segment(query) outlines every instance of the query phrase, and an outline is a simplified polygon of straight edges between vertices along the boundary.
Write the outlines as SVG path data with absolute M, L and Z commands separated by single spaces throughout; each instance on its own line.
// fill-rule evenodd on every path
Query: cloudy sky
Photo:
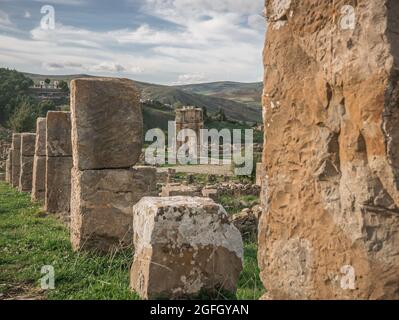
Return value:
M 262 73 L 261 54 L 264 40 L 265 20 L 262 16 L 264 0 L 0 0 L 0 66 L 33 73 L 56 74 L 88 73 L 97 75 L 120 76 L 143 81 L 167 84 L 180 84 L 206 82 L 224 80 L 248 82 L 262 81 Z M 51 5 L 55 11 L 55 29 L 43 28 L 42 21 L 45 27 L 50 26 L 47 13 L 40 13 L 44 5 Z

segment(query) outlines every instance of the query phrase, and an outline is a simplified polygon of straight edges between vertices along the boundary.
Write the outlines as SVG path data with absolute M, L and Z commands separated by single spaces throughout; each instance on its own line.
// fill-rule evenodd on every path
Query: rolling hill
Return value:
M 262 89 L 262 84 L 256 83 L 220 82 L 188 85 L 182 86 L 170 86 L 153 84 L 135 81 L 141 92 L 142 100 L 148 100 L 157 101 L 172 108 L 189 105 L 206 108 L 209 113 L 214 113 L 222 109 L 228 118 L 232 120 L 248 122 L 262 122 L 262 117 L 261 106 L 260 102 Z M 48 78 L 53 81 L 56 80 L 63 80 L 69 82 L 73 79 L 83 77 L 91 77 L 84 74 L 72 75 L 61 75 L 51 76 L 26 73 L 24 74 L 36 82 Z M 157 114 L 161 110 L 151 110 L 151 114 Z

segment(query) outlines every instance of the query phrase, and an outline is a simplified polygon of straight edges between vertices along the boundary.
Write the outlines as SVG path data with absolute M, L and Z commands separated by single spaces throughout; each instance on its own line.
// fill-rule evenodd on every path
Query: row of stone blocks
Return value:
M 239 231 L 231 224 L 223 207 L 206 198 L 176 197 L 157 198 L 156 177 L 156 169 L 149 167 L 134 167 L 138 161 L 142 147 L 143 125 L 139 94 L 132 81 L 123 79 L 75 79 L 71 84 L 71 113 L 49 112 L 46 119 L 38 119 L 34 152 L 30 151 L 32 166 L 32 200 L 45 200 L 45 211 L 59 213 L 68 218 L 70 208 L 70 225 L 71 243 L 74 250 L 91 250 L 103 252 L 134 246 L 135 252 L 131 273 L 131 288 L 145 298 L 175 298 L 192 297 L 202 292 L 226 290 L 235 293 L 237 280 L 242 269 L 243 245 Z M 19 135 L 15 133 L 10 160 L 16 159 L 11 168 L 13 174 L 20 176 L 19 153 L 14 150 L 21 150 Z

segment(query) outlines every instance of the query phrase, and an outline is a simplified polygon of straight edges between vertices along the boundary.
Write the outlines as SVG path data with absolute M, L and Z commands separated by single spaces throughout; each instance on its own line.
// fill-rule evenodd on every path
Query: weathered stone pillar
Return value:
M 45 184 L 46 188 L 45 195 L 45 211 L 58 214 L 66 221 L 69 221 L 70 204 L 71 182 L 72 155 L 71 140 L 71 127 L 70 112 L 51 111 L 47 113 L 46 124 L 46 173 Z
M 132 206 L 140 200 L 142 196 L 156 195 L 156 168 L 130 168 L 138 162 L 142 146 L 142 115 L 139 100 L 139 93 L 132 81 L 124 79 L 94 78 L 72 80 L 71 87 L 72 139 L 74 168 L 72 178 L 71 221 L 71 241 L 74 249 L 91 249 L 107 251 L 119 246 L 132 246 Z
M 12 182 L 12 154 L 13 150 L 11 149 L 9 149 L 7 158 L 6 163 L 6 183 L 7 181 L 10 185 Z
M 32 133 L 21 133 L 21 153 L 20 161 L 21 159 L 20 172 L 19 191 L 24 192 L 31 192 L 32 188 L 33 161 L 35 147 L 36 135 Z
M 266 136 L 263 161 L 265 172 L 262 201 L 265 208 L 260 220 L 258 259 L 261 271 L 261 278 L 271 298 L 282 299 L 399 299 L 399 107 L 399 2 L 395 0 L 331 1 L 281 1 L 267 1 L 267 12 L 269 24 L 264 53 L 265 77 L 263 98 Z
M 21 149 L 21 134 L 17 133 L 14 133 L 12 137 L 12 178 L 12 186 L 17 188 L 18 186 L 19 188 L 20 168 L 20 163 L 21 159 L 20 155 Z
M 133 207 L 134 223 L 134 241 L 135 253 L 130 278 L 130 286 L 144 299 L 166 298 L 170 299 L 183 298 L 195 298 L 200 292 L 207 293 L 211 295 L 221 291 L 236 292 L 237 283 L 243 264 L 243 243 L 241 235 L 237 228 L 229 222 L 228 215 L 222 206 L 207 198 L 181 197 L 153 198 L 147 196 Z
M 36 124 L 36 136 L 35 151 L 33 167 L 32 192 L 32 197 L 31 197 L 33 201 L 45 201 L 45 194 L 46 162 L 46 118 L 38 118 Z

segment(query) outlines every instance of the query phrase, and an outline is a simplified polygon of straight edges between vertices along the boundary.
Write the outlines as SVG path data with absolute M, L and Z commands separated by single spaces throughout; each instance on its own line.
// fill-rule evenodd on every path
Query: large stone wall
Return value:
M 399 299 L 399 194 L 398 190 L 399 164 L 399 2 L 395 0 L 322 1 L 306 0 L 301 1 L 276 0 L 267 2 L 268 29 L 264 54 L 265 78 L 263 102 L 266 137 L 263 162 L 265 173 L 263 181 L 262 201 L 265 208 L 260 220 L 259 247 L 258 258 L 261 270 L 261 277 L 271 298 L 288 299 L 382 299 Z

